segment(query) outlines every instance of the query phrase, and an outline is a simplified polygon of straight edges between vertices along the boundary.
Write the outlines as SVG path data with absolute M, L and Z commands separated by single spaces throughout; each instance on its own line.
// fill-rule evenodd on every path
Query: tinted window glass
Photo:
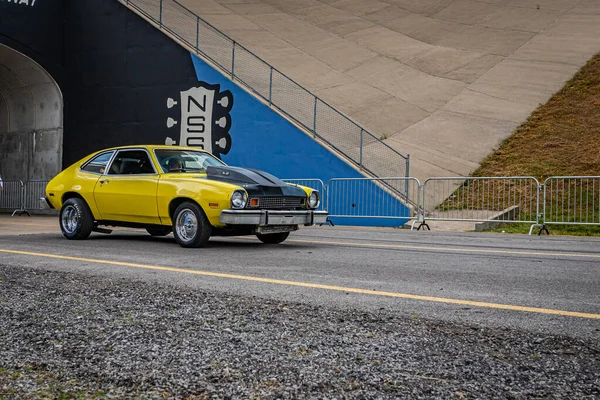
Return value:
M 117 154 L 111 165 L 108 174 L 153 174 L 155 171 L 152 165 L 151 161 L 147 152 L 142 150 L 120 150 Z
M 91 160 L 82 167 L 81 170 L 89 172 L 102 174 L 105 170 L 108 163 L 114 152 L 113 150 L 108 152 L 102 153 L 98 155 Z

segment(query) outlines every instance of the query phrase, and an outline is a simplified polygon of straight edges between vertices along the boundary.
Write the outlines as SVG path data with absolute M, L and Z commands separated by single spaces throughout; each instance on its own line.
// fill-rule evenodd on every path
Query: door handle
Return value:
M 108 183 L 110 182 L 109 179 L 102 179 L 100 180 L 99 181 L 100 184 Z

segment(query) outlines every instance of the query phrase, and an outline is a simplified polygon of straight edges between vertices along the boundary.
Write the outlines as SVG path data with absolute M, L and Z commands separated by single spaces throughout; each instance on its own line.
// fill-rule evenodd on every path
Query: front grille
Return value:
M 248 202 L 250 206 L 252 199 L 258 199 L 259 201 L 258 207 L 252 207 L 248 206 L 248 208 L 267 209 L 295 209 L 304 207 L 305 202 L 305 198 L 301 197 L 272 196 L 267 196 L 263 197 L 251 197 Z

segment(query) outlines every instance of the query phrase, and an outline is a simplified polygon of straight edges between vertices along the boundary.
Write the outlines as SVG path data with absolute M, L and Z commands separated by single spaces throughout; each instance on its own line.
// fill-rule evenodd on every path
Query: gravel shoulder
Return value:
M 233 296 L 166 285 L 159 285 L 119 278 L 109 279 L 80 274 L 15 267 L 0 264 L 0 399 L 29 398 L 259 398 L 263 399 L 292 398 L 360 399 L 367 398 L 600 398 L 600 345 L 596 341 L 559 336 L 540 336 L 530 332 L 425 320 L 416 315 L 397 315 L 386 311 L 370 312 L 313 306 L 251 297 Z

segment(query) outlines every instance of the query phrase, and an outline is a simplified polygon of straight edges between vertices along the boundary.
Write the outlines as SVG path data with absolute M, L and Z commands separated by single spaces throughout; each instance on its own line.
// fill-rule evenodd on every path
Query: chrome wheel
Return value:
M 62 233 L 67 239 L 78 240 L 86 239 L 91 233 L 94 227 L 94 217 L 85 201 L 81 198 L 69 198 L 64 202 L 59 215 L 59 223 Z
M 181 240 L 185 242 L 189 242 L 193 241 L 197 234 L 198 230 L 198 221 L 196 215 L 193 210 L 186 208 L 180 212 L 177 216 L 175 227 L 178 234 Z
M 61 223 L 64 230 L 66 232 L 69 234 L 74 234 L 78 228 L 80 217 L 78 210 L 72 205 L 66 205 L 62 211 L 61 219 Z
M 186 248 L 196 248 L 205 246 L 208 242 L 212 231 L 212 227 L 206 215 L 198 204 L 190 201 L 185 201 L 178 205 L 173 214 L 172 218 L 173 224 L 172 228 L 174 237 L 179 245 Z

